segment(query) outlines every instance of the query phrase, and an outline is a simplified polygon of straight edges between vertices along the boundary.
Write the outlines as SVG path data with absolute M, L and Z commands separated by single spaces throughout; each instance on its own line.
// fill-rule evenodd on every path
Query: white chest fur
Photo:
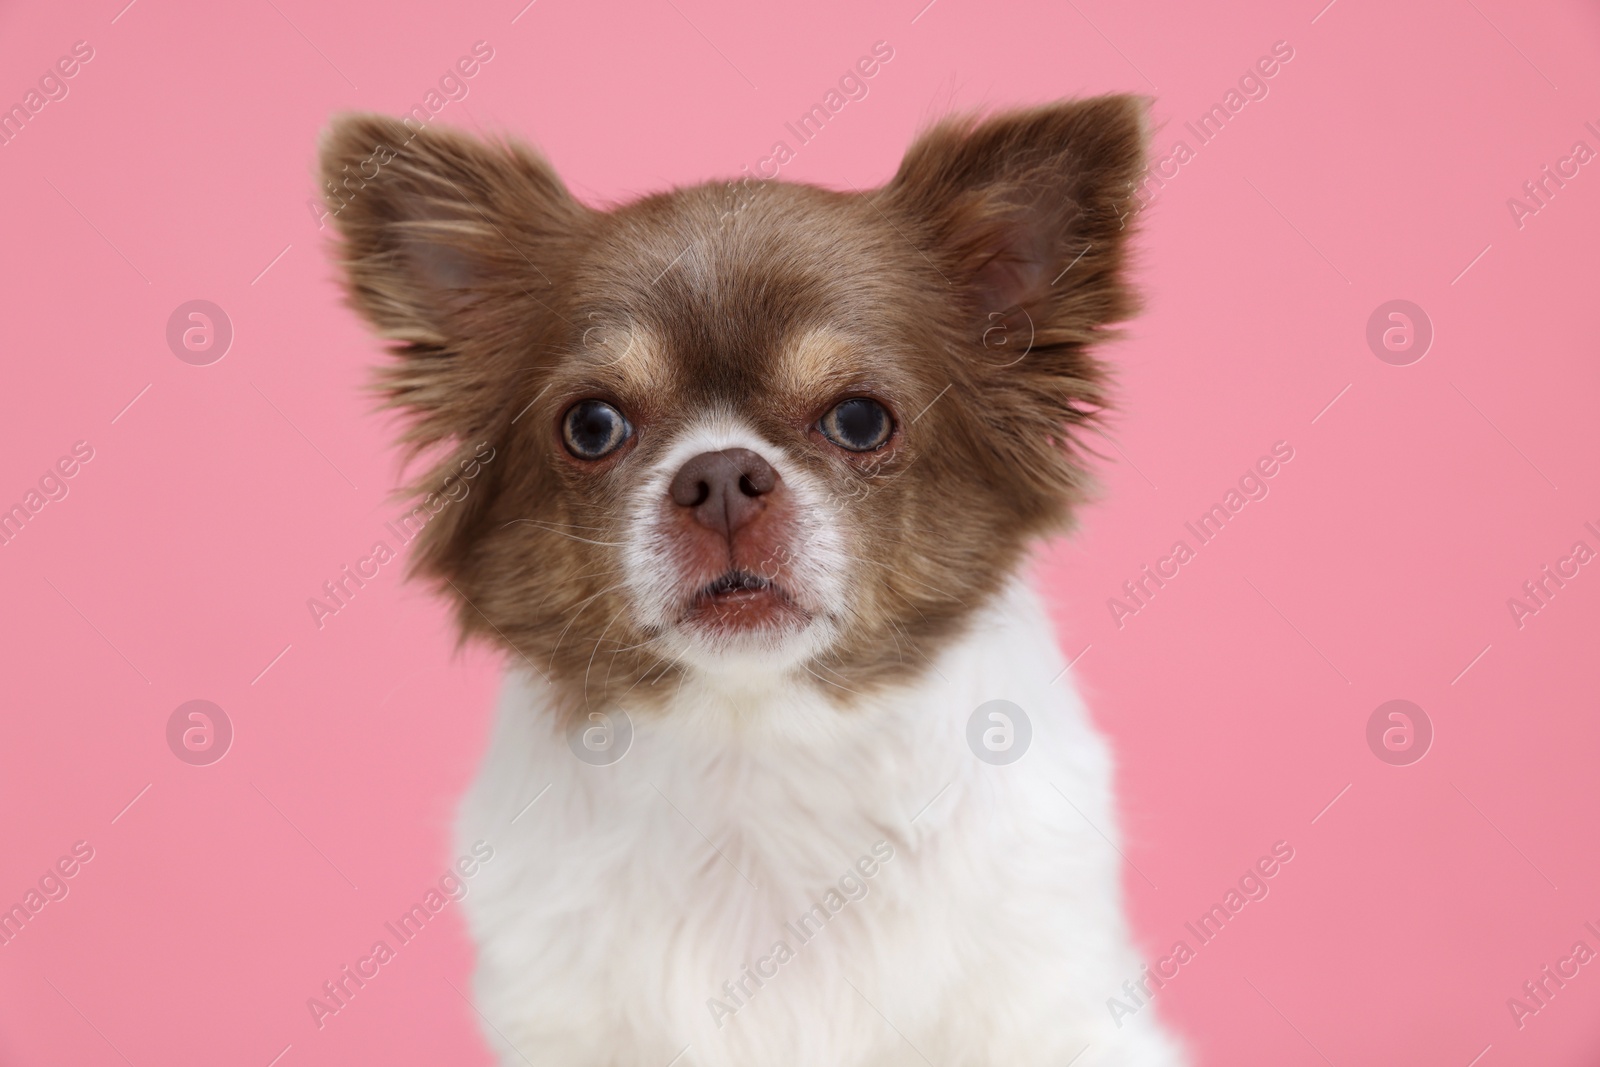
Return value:
M 686 680 L 665 716 L 638 717 L 627 756 L 607 767 L 581 763 L 542 706 L 545 683 L 513 673 L 505 684 L 490 752 L 463 806 L 456 833 L 463 849 L 481 838 L 496 850 L 464 902 L 480 955 L 474 995 L 501 1063 L 543 1067 L 855 1067 L 1068 1064 L 1175 1065 L 1182 1059 L 1147 1011 L 1116 1029 L 1105 1003 L 1139 968 L 1120 906 L 1120 859 L 1101 833 L 1116 841 L 1109 754 L 1073 690 L 1038 598 L 1017 584 L 915 683 L 848 712 L 809 690 L 777 681 L 733 692 Z M 978 760 L 967 741 L 968 720 L 979 704 L 1009 699 L 1027 713 L 1033 734 L 1025 756 L 1005 767 Z

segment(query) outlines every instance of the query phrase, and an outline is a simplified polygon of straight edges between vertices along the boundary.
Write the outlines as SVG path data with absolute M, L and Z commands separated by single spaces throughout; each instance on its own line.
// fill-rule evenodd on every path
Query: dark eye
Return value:
M 818 429 L 829 441 L 849 451 L 866 452 L 880 448 L 887 442 L 894 430 L 893 420 L 885 407 L 870 398 L 858 397 L 845 400 L 826 413 L 818 423 Z
M 566 448 L 575 457 L 586 460 L 599 460 L 622 445 L 632 433 L 632 427 L 618 410 L 605 402 L 597 400 L 583 400 L 567 411 L 563 421 L 563 437 Z

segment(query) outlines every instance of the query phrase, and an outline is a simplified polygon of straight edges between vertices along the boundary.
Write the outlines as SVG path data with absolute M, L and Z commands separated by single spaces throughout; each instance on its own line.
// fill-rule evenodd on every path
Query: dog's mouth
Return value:
M 743 593 L 750 593 L 771 590 L 781 593 L 772 581 L 754 573 L 743 570 L 733 570 L 724 574 L 702 588 L 697 597 L 708 598 L 730 597 Z
M 786 589 L 773 580 L 745 569 L 732 569 L 699 588 L 690 599 L 681 622 L 695 628 L 723 634 L 731 634 L 805 624 L 810 614 L 797 605 Z

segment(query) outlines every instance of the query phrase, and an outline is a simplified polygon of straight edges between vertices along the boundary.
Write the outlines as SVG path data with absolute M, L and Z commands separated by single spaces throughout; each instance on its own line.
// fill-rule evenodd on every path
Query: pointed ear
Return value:
M 946 120 L 921 137 L 907 153 L 897 174 L 879 195 L 919 232 L 949 268 L 943 271 L 972 317 L 975 340 L 1000 319 L 1032 339 L 1030 349 L 1079 348 L 1096 340 L 1099 328 L 1131 315 L 1137 303 L 1123 279 L 1125 243 L 1131 227 L 1136 183 L 1143 169 L 1146 143 L 1146 101 L 1134 96 L 1106 96 L 996 115 L 983 121 L 970 117 Z
M 450 437 L 466 437 L 480 430 L 503 398 L 517 351 L 527 354 L 528 333 L 550 325 L 566 252 L 588 211 L 570 196 L 547 162 L 518 144 L 490 144 L 446 128 L 415 129 L 400 121 L 376 114 L 338 116 L 323 139 L 320 162 L 327 208 L 343 240 L 340 254 L 348 300 L 384 338 L 394 341 L 400 362 L 386 373 L 385 386 L 391 401 L 418 416 L 408 440 L 419 446 Z

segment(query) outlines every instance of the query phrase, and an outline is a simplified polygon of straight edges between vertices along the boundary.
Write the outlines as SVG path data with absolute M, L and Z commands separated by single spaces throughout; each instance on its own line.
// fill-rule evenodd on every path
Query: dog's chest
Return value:
M 580 762 L 546 716 L 529 712 L 539 689 L 510 682 L 490 756 L 463 809 L 461 841 L 484 838 L 497 852 L 466 904 L 481 955 L 480 994 L 538 1034 L 577 1019 L 612 1027 L 621 1004 L 640 1034 L 696 1033 L 725 1043 L 743 1033 L 790 1041 L 827 1018 L 827 1040 L 858 1048 L 881 1023 L 874 1011 L 944 1000 L 975 961 L 950 950 L 1013 952 L 1011 920 L 1047 936 L 1018 870 L 1051 865 L 1061 825 L 1086 835 L 1050 783 L 1064 786 L 1093 818 L 1106 814 L 1105 758 L 1070 692 L 1049 687 L 1060 660 L 1047 628 L 1015 610 L 944 657 L 923 682 L 875 706 L 847 715 L 816 697 L 781 701 L 763 711 L 783 716 L 788 728 L 731 727 L 711 696 L 687 692 L 681 714 L 636 723 L 628 755 L 606 767 Z M 1008 769 L 982 761 L 968 744 L 968 718 L 979 704 L 1000 696 L 1032 710 L 1035 749 Z M 1046 872 L 1041 891 L 1059 895 L 1062 882 Z

